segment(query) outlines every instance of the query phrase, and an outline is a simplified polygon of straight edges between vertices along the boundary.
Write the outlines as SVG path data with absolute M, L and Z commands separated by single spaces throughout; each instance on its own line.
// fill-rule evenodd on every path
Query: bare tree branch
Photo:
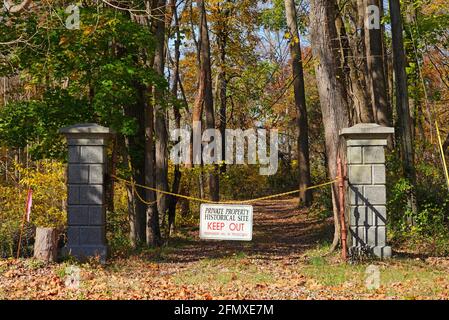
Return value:
M 8 12 L 13 13 L 17 13 L 25 9 L 31 4 L 31 0 L 24 0 L 22 3 L 18 4 L 14 4 L 12 0 L 4 0 L 4 7 Z

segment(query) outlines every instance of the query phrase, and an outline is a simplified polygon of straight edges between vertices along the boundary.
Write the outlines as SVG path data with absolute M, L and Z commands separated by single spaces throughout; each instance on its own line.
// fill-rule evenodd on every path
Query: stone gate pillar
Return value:
M 99 257 L 101 262 L 105 262 L 107 254 L 107 249 L 105 229 L 106 219 L 105 192 L 106 156 L 106 143 L 113 132 L 108 128 L 93 124 L 78 124 L 59 130 L 67 137 L 68 151 L 68 186 L 67 209 L 68 219 L 67 244 L 64 250 L 64 254 L 68 254 L 82 260 L 91 257 Z
M 386 187 L 385 148 L 389 136 L 394 133 L 394 128 L 384 127 L 374 124 L 359 124 L 349 128 L 343 129 L 340 134 L 345 137 L 347 144 L 348 178 L 349 188 L 348 210 L 350 222 L 350 234 L 352 242 L 351 250 L 358 250 L 368 247 L 373 254 L 381 258 L 391 258 L 391 247 L 387 246 L 386 229 L 386 221 L 387 217 L 386 204 Z

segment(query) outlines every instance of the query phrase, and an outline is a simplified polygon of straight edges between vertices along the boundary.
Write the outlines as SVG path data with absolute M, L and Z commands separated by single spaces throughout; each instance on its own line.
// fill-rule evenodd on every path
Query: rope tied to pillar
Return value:
M 143 199 L 138 192 L 136 187 L 142 188 L 148 190 L 162 194 L 168 195 L 189 200 L 202 203 L 215 204 L 232 204 L 234 203 L 245 204 L 265 200 L 273 199 L 298 193 L 302 191 L 316 189 L 339 182 L 337 179 L 309 187 L 272 195 L 246 200 L 237 200 L 219 201 L 215 201 L 189 196 L 184 195 L 162 190 L 143 185 L 137 183 L 132 180 L 127 180 L 111 174 L 111 177 L 126 184 L 131 186 L 132 189 L 136 194 L 140 201 L 148 205 L 153 205 L 156 201 L 152 202 L 148 202 Z

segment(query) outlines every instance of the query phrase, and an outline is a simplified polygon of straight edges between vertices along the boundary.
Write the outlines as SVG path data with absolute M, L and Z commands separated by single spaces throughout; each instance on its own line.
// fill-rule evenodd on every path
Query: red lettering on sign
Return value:
M 222 223 L 216 222 L 208 222 L 207 228 L 210 230 L 222 230 L 225 225 L 225 223 L 221 222 Z
M 242 223 L 238 224 L 234 223 L 232 223 L 229 225 L 229 229 L 232 231 L 243 231 L 244 224 Z

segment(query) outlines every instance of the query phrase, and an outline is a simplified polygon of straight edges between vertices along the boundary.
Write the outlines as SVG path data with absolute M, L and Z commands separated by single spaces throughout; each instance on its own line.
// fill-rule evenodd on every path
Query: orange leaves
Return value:
M 203 295 L 204 299 L 207 300 L 212 300 L 213 298 L 211 294 L 209 293 L 207 293 Z
M 324 222 L 308 218 L 288 206 L 296 206 L 296 201 L 276 203 L 276 210 L 289 211 L 289 215 L 272 215 L 274 203 L 264 205 L 266 211 L 259 206 L 256 210 L 257 225 L 263 225 L 265 230 L 271 230 L 266 234 L 259 229 L 255 246 L 243 248 L 237 243 L 211 243 L 192 240 L 180 247 L 174 247 L 164 254 L 164 263 L 157 263 L 152 255 L 143 254 L 110 260 L 106 266 L 90 263 L 73 266 L 66 264 L 44 264 L 31 260 L 0 259 L 0 298 L 13 299 L 131 299 L 135 300 L 146 299 L 176 300 L 183 299 L 209 300 L 216 299 L 347 299 L 411 299 L 448 298 L 449 282 L 447 275 L 449 268 L 448 258 L 429 258 L 424 261 L 402 260 L 375 262 L 380 268 L 380 285 L 378 289 L 368 289 L 365 280 L 366 265 L 347 265 L 339 262 L 338 255 L 317 258 L 316 239 L 317 228 L 322 228 Z M 79 268 L 79 286 L 71 289 L 64 283 L 69 268 Z M 216 252 L 221 252 L 224 256 L 216 257 Z M 290 229 L 285 227 L 290 224 L 296 227 Z
M 182 266 L 176 263 L 155 264 L 132 258 L 125 261 L 112 262 L 108 267 L 99 267 L 87 264 L 80 266 L 81 272 L 80 288 L 71 290 L 65 286 L 63 280 L 57 274 L 62 265 L 41 265 L 32 267 L 31 263 L 21 260 L 0 260 L 0 296 L 9 299 L 105 299 L 188 299 L 204 300 L 223 299 L 373 299 L 413 299 L 448 298 L 449 278 L 440 274 L 428 279 L 433 273 L 423 268 L 420 277 L 408 278 L 415 275 L 408 270 L 400 271 L 401 267 L 393 264 L 383 271 L 407 272 L 400 276 L 388 273 L 380 288 L 375 290 L 367 290 L 364 286 L 364 282 L 357 278 L 357 267 L 353 267 L 352 273 L 347 274 L 345 281 L 329 284 L 314 275 L 306 276 L 300 272 L 306 262 L 292 258 L 286 258 L 279 260 L 242 258 L 242 263 L 236 262 L 240 269 L 234 270 L 230 261 L 218 259 L 207 264 L 199 262 L 188 263 Z M 205 280 L 193 283 L 186 282 L 188 276 L 185 272 L 193 269 L 193 274 L 203 274 Z M 227 270 L 229 276 L 220 278 L 216 275 L 207 279 L 212 269 Z M 260 278 L 257 273 L 268 272 L 273 276 L 270 280 Z M 332 273 L 334 267 L 330 264 L 328 269 L 320 272 Z M 388 280 L 389 277 L 398 277 L 398 280 Z M 430 270 L 435 267 L 428 264 Z M 222 265 L 215 265 L 220 260 Z M 253 281 L 250 276 L 257 276 Z
M 63 46 L 69 42 L 67 41 L 69 41 L 67 37 L 63 36 L 60 38 L 60 40 L 58 44 L 61 46 Z
M 94 26 L 88 25 L 90 26 L 86 26 L 83 30 L 83 36 L 87 37 L 88 36 L 92 33 L 94 32 L 96 27 L 93 25 Z
M 3 276 L 7 278 L 12 278 L 20 276 L 20 273 L 22 273 L 18 270 L 13 270 L 15 269 L 11 270 L 10 270 L 4 273 Z

